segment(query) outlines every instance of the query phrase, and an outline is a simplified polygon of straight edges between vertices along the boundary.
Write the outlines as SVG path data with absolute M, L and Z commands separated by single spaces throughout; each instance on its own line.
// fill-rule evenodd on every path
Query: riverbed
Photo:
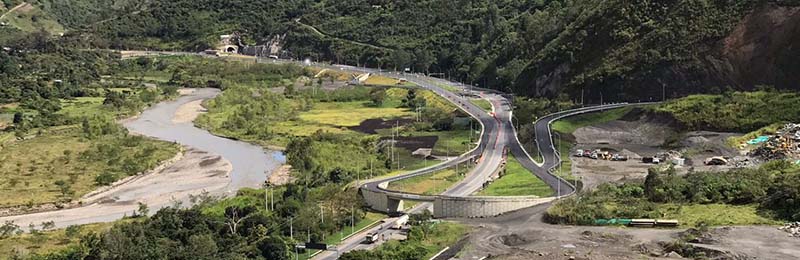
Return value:
M 162 102 L 146 110 L 136 119 L 127 121 L 123 124 L 129 131 L 167 141 L 176 142 L 183 145 L 220 155 L 232 163 L 233 169 L 230 175 L 231 179 L 227 189 L 232 192 L 245 187 L 257 188 L 263 184 L 271 172 L 285 163 L 285 157 L 281 152 L 277 151 L 266 150 L 258 146 L 213 135 L 205 130 L 195 127 L 193 123 L 173 120 L 179 108 L 183 105 L 202 100 L 210 99 L 221 93 L 218 89 L 204 88 L 202 89 L 195 89 L 187 94 L 173 101 Z
M 176 162 L 164 165 L 154 172 L 134 177 L 132 180 L 88 195 L 81 199 L 83 205 L 65 209 L 20 215 L 0 217 L 0 223 L 11 221 L 24 228 L 31 224 L 39 228 L 43 222 L 53 221 L 56 228 L 100 222 L 111 222 L 135 213 L 140 203 L 148 205 L 151 214 L 162 208 L 176 205 L 189 206 L 192 197 L 206 193 L 212 196 L 232 196 L 238 190 L 246 187 L 257 188 L 262 186 L 269 174 L 285 162 L 285 158 L 281 152 L 265 150 L 258 146 L 216 136 L 194 126 L 191 120 L 173 120 L 179 108 L 190 103 L 215 97 L 221 91 L 214 89 L 195 89 L 174 100 L 160 103 L 146 110 L 138 117 L 127 120 L 122 124 L 131 132 L 181 144 L 187 150 Z

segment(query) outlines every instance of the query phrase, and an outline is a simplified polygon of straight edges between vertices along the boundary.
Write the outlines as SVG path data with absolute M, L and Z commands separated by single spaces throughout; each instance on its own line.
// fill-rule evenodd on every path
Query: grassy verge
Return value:
M 454 168 L 450 168 L 429 174 L 418 176 L 389 183 L 389 189 L 419 194 L 429 195 L 438 194 L 445 191 L 450 187 L 463 179 L 468 171 L 471 169 L 471 164 L 466 163 L 458 166 L 458 171 Z
M 371 76 L 363 83 L 369 85 L 390 86 L 406 86 L 408 87 L 415 86 L 415 84 L 408 82 L 403 82 L 401 83 L 398 79 L 386 77 L 384 76 Z
M 41 135 L 31 139 L 16 142 L 0 150 L 0 207 L 26 205 L 31 206 L 37 204 L 68 201 L 77 198 L 97 188 L 96 177 L 102 174 L 110 174 L 118 179 L 138 172 L 142 169 L 133 165 L 141 164 L 144 169 L 150 169 L 160 162 L 174 156 L 179 148 L 174 144 L 138 137 L 105 136 L 95 139 L 85 139 L 75 128 Z M 138 164 L 132 164 L 134 159 Z
M 678 219 L 681 225 L 691 227 L 703 223 L 713 226 L 734 225 L 777 225 L 783 223 L 781 222 L 758 215 L 757 208 L 758 204 L 746 205 L 710 204 L 661 204 L 658 206 L 664 209 L 666 219 Z
M 354 227 L 348 227 L 343 229 L 339 232 L 325 238 L 324 242 L 331 245 L 338 244 L 345 238 L 353 234 L 361 229 L 366 227 L 382 219 L 387 217 L 386 215 L 372 212 L 368 212 L 364 218 L 360 221 L 356 223 Z
M 749 145 L 745 142 L 757 138 L 758 136 L 767 135 L 771 135 L 778 131 L 782 126 L 783 128 L 784 123 L 776 123 L 764 127 L 752 132 L 751 132 L 739 137 L 730 137 L 726 142 L 729 146 L 734 147 L 738 147 L 741 145 Z
M 469 232 L 469 228 L 462 224 L 450 222 L 428 222 L 413 226 L 407 241 L 390 241 L 382 245 L 371 251 L 360 251 L 360 250 L 349 252 L 343 257 L 353 257 L 353 259 L 429 259 L 446 247 L 452 245 L 461 239 Z
M 482 196 L 521 196 L 534 195 L 544 197 L 552 195 L 553 191 L 549 186 L 522 166 L 514 157 L 509 157 L 506 164 L 505 174 L 500 178 L 496 180 L 486 188 L 480 191 L 477 195 Z
M 470 102 L 484 110 L 488 112 L 492 111 L 492 105 L 488 100 L 482 99 L 470 99 Z

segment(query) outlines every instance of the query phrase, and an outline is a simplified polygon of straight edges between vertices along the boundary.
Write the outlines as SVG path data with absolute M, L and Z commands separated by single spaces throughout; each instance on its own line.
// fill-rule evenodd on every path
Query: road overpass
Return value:
M 364 199 L 373 210 L 389 213 L 397 213 L 403 210 L 403 201 L 414 201 L 432 203 L 434 217 L 440 218 L 463 217 L 488 217 L 549 202 L 556 198 L 574 193 L 575 187 L 563 179 L 556 176 L 549 171 L 561 162 L 557 150 L 553 145 L 550 129 L 552 122 L 565 117 L 626 106 L 630 104 L 617 104 L 583 108 L 565 111 L 546 116 L 537 121 L 535 126 L 539 150 L 544 160 L 542 164 L 536 163 L 522 146 L 517 137 L 512 122 L 512 105 L 501 92 L 483 90 L 481 96 L 492 103 L 494 114 L 487 113 L 464 98 L 441 87 L 443 85 L 464 90 L 462 85 L 439 79 L 420 76 L 407 77 L 407 79 L 423 88 L 431 90 L 453 103 L 479 121 L 483 128 L 480 141 L 477 147 L 453 160 L 398 176 L 366 183 L 360 187 Z M 504 164 L 506 148 L 524 167 L 532 172 L 555 190 L 560 191 L 553 197 L 542 198 L 537 196 L 469 196 L 482 188 L 491 177 L 499 172 Z M 439 195 L 426 195 L 414 194 L 388 189 L 388 183 L 440 171 L 462 163 L 468 163 L 477 159 L 477 165 L 463 180 Z M 385 73 L 391 76 L 400 77 L 395 73 Z

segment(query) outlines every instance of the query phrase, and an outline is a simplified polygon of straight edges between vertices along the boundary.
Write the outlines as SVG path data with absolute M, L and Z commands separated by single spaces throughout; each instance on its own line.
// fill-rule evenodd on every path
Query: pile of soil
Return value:
M 368 119 L 361 122 L 358 126 L 350 127 L 350 129 L 359 132 L 367 134 L 377 134 L 376 130 L 381 129 L 388 129 L 397 126 L 404 126 L 412 123 L 413 121 L 412 119 L 408 119 L 400 118 L 386 120 L 378 118 L 376 119 Z
M 621 118 L 622 119 L 586 127 L 579 128 L 573 133 L 578 143 L 587 144 L 634 144 L 652 146 L 661 146 L 665 144 L 670 136 L 676 135 L 679 124 L 672 116 L 653 113 L 638 108 L 633 109 Z

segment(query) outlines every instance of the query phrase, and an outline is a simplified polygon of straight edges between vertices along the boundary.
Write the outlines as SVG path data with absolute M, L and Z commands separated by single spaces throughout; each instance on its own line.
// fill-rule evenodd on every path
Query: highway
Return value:
M 436 165 L 397 176 L 364 184 L 361 188 L 386 194 L 394 198 L 426 202 L 432 202 L 436 197 L 382 189 L 380 184 L 430 173 L 449 168 L 461 163 L 472 163 L 477 159 L 477 163 L 464 179 L 443 192 L 440 196 L 462 197 L 470 195 L 479 190 L 490 177 L 503 164 L 506 148 L 526 168 L 544 181 L 555 190 L 561 191 L 556 195 L 562 196 L 574 193 L 575 189 L 570 183 L 549 173 L 549 171 L 561 162 L 553 143 L 550 131 L 550 125 L 554 121 L 567 116 L 630 105 L 620 104 L 583 108 L 565 111 L 543 117 L 534 123 L 539 150 L 544 160 L 540 165 L 535 162 L 519 142 L 512 124 L 512 109 L 509 101 L 505 98 L 503 93 L 491 90 L 479 89 L 440 79 L 413 74 L 403 74 L 395 72 L 384 72 L 380 70 L 339 65 L 313 64 L 308 65 L 338 70 L 363 72 L 398 78 L 405 78 L 409 81 L 434 92 L 454 104 L 480 122 L 482 129 L 478 145 L 472 150 L 455 158 Z M 314 258 L 323 259 L 335 259 L 339 253 L 358 248 L 366 233 L 362 232 L 339 244 L 337 252 L 325 251 Z M 489 113 L 475 105 L 466 98 L 447 90 L 442 86 L 471 94 L 476 93 L 493 105 L 493 113 Z M 266 59 L 257 59 L 258 62 L 271 63 L 299 63 L 296 61 L 290 61 Z M 386 232 L 388 224 L 381 224 L 369 231 Z M 431 203 L 422 203 L 410 211 L 428 208 Z M 164 53 L 168 55 L 183 55 L 183 53 Z
M 390 190 L 382 188 L 380 184 L 427 174 L 451 167 L 459 163 L 467 162 L 474 158 L 479 158 L 476 166 L 464 179 L 441 194 L 447 196 L 468 196 L 479 190 L 504 161 L 504 151 L 507 146 L 510 153 L 518 159 L 522 165 L 544 181 L 555 190 L 560 190 L 559 196 L 569 195 L 575 192 L 575 187 L 563 179 L 551 174 L 549 171 L 560 163 L 559 155 L 553 144 L 550 127 L 552 122 L 568 116 L 627 106 L 630 104 L 618 104 L 590 107 L 564 111 L 543 117 L 534 123 L 539 149 L 545 162 L 538 165 L 524 149 L 518 139 L 512 123 L 512 108 L 509 101 L 500 93 L 494 91 L 477 89 L 481 96 L 493 105 L 494 115 L 488 113 L 457 94 L 443 89 L 441 84 L 466 92 L 463 85 L 436 78 L 414 75 L 405 75 L 393 72 L 385 73 L 371 69 L 337 66 L 345 69 L 399 78 L 403 77 L 425 89 L 433 91 L 454 104 L 478 120 L 483 127 L 480 141 L 475 149 L 449 161 L 405 174 L 363 184 L 361 188 L 382 192 L 396 198 L 425 202 L 408 211 L 413 212 L 430 207 L 430 203 L 435 197 Z M 370 246 L 361 244 L 368 232 L 388 232 L 388 224 L 382 224 L 354 236 L 338 245 L 336 251 L 328 251 L 317 255 L 314 259 L 336 259 L 341 253 L 357 249 L 366 249 Z

